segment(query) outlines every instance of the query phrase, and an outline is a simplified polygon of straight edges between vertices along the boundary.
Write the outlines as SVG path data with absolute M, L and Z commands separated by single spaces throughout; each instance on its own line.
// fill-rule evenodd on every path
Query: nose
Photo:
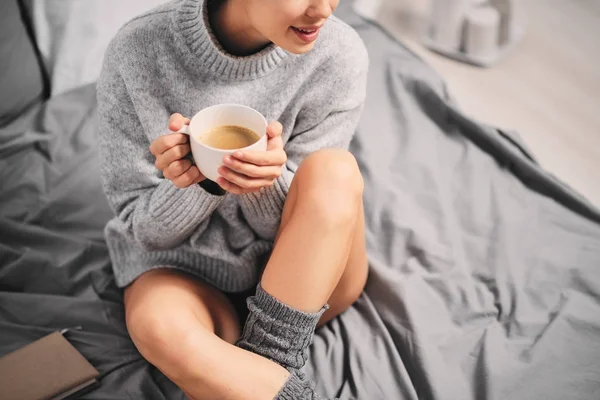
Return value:
M 312 0 L 311 3 L 306 12 L 307 16 L 312 19 L 326 19 L 332 14 L 333 10 L 332 4 L 332 0 Z

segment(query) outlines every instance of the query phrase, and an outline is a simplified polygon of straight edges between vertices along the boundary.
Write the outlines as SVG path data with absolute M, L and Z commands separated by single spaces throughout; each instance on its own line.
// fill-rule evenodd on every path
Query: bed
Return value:
M 453 100 L 440 76 L 381 28 L 355 14 L 347 1 L 335 13 L 358 31 L 368 48 L 371 61 L 366 108 L 351 148 L 359 162 L 365 181 L 365 205 L 370 275 L 365 292 L 352 308 L 317 332 L 306 369 L 322 394 L 343 399 L 453 400 L 532 399 L 600 399 L 600 210 L 542 169 L 516 133 L 480 124 L 467 116 Z M 96 107 L 94 82 L 43 96 L 0 127 L 0 356 L 58 329 L 73 328 L 67 338 L 102 374 L 101 385 L 84 399 L 185 399 L 184 395 L 166 378 L 139 356 L 125 328 L 121 291 L 116 287 L 102 231 L 112 214 L 101 189 L 96 138 Z

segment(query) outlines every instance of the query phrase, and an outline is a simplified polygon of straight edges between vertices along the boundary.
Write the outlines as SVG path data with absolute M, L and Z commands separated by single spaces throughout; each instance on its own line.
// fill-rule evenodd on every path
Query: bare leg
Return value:
M 191 400 L 224 399 L 254 399 L 258 400 L 273 399 L 284 384 L 290 373 L 274 362 L 230 344 L 239 337 L 239 328 L 234 310 L 222 294 L 209 286 L 190 277 L 170 270 L 154 270 L 143 275 L 125 290 L 125 302 L 127 326 L 134 343 L 142 355 L 181 388 Z M 214 333 L 219 332 L 221 338 Z
M 350 153 L 339 150 L 323 150 L 310 155 L 300 167 L 296 174 L 286 202 L 274 250 L 262 278 L 262 286 L 269 293 L 284 303 L 307 312 L 316 312 L 327 302 L 330 307 L 320 320 L 321 325 L 343 312 L 359 297 L 366 283 L 368 268 L 365 246 L 364 216 L 362 201 L 362 179 L 355 161 Z
M 144 357 L 162 371 L 192 399 L 273 399 L 290 379 L 297 376 L 270 360 L 232 345 L 239 332 L 233 310 L 221 293 L 189 277 L 171 271 L 159 270 L 147 273 L 136 280 L 126 291 L 125 302 L 128 329 L 134 342 Z M 366 276 L 366 257 L 364 253 L 364 234 L 362 208 L 362 180 L 355 161 L 349 153 L 335 150 L 324 150 L 309 156 L 297 171 L 284 212 L 284 219 L 274 250 L 263 275 L 262 286 L 267 293 L 295 309 L 309 313 L 319 311 L 327 301 L 331 303 L 331 317 L 344 310 L 360 295 Z
M 358 211 L 358 219 L 352 245 L 347 263 L 343 274 L 328 302 L 330 307 L 323 315 L 319 323 L 319 327 L 325 324 L 329 321 L 345 311 L 356 301 L 363 291 L 368 277 L 368 263 L 366 251 L 365 234 L 365 223 L 362 200 Z

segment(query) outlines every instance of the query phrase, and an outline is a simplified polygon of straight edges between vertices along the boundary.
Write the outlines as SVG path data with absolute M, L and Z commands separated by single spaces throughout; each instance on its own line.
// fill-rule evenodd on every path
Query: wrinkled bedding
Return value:
M 369 48 L 371 63 L 366 108 L 352 147 L 365 177 L 365 205 L 370 274 L 365 293 L 350 310 L 317 332 L 306 371 L 324 395 L 346 399 L 584 399 L 600 399 L 600 212 L 541 168 L 515 134 L 488 127 L 465 116 L 451 98 L 440 76 L 378 27 L 357 17 L 348 6 L 342 6 L 337 14 L 355 27 Z M 57 329 L 82 326 L 68 334 L 69 339 L 103 375 L 101 386 L 84 399 L 185 399 L 178 388 L 139 356 L 125 329 L 121 290 L 116 289 L 101 229 L 112 215 L 101 189 L 96 141 L 96 106 L 94 85 L 88 85 L 51 99 L 43 108 L 0 132 L 0 356 Z M 3 140 L 7 130 L 23 132 L 15 138 Z

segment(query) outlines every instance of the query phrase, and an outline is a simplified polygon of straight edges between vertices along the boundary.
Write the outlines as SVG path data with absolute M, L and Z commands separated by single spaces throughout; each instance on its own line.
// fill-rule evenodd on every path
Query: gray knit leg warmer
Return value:
M 290 371 L 289 377 L 274 400 L 328 400 L 314 392 L 314 384 L 306 378 L 304 374 L 299 371 L 306 363 L 308 356 L 308 348 L 312 342 L 316 325 L 328 306 L 316 313 L 306 313 L 295 309 L 281 302 L 263 290 L 259 283 L 255 296 L 250 297 L 247 302 L 250 313 L 246 321 L 242 335 L 236 344 L 239 347 L 274 361 Z
M 255 296 L 250 297 L 247 302 L 250 313 L 246 321 L 242 335 L 236 344 L 239 347 L 274 361 L 290 371 L 301 369 L 306 363 L 308 356 L 308 348 L 312 342 L 316 326 L 320 318 L 328 307 L 326 306 L 320 311 L 316 313 L 306 313 L 295 309 L 281 302 L 263 290 L 259 283 Z
M 274 400 L 327 400 L 327 399 L 317 394 L 314 389 L 312 382 L 307 380 L 304 374 L 294 369 L 291 373 L 288 379 Z

